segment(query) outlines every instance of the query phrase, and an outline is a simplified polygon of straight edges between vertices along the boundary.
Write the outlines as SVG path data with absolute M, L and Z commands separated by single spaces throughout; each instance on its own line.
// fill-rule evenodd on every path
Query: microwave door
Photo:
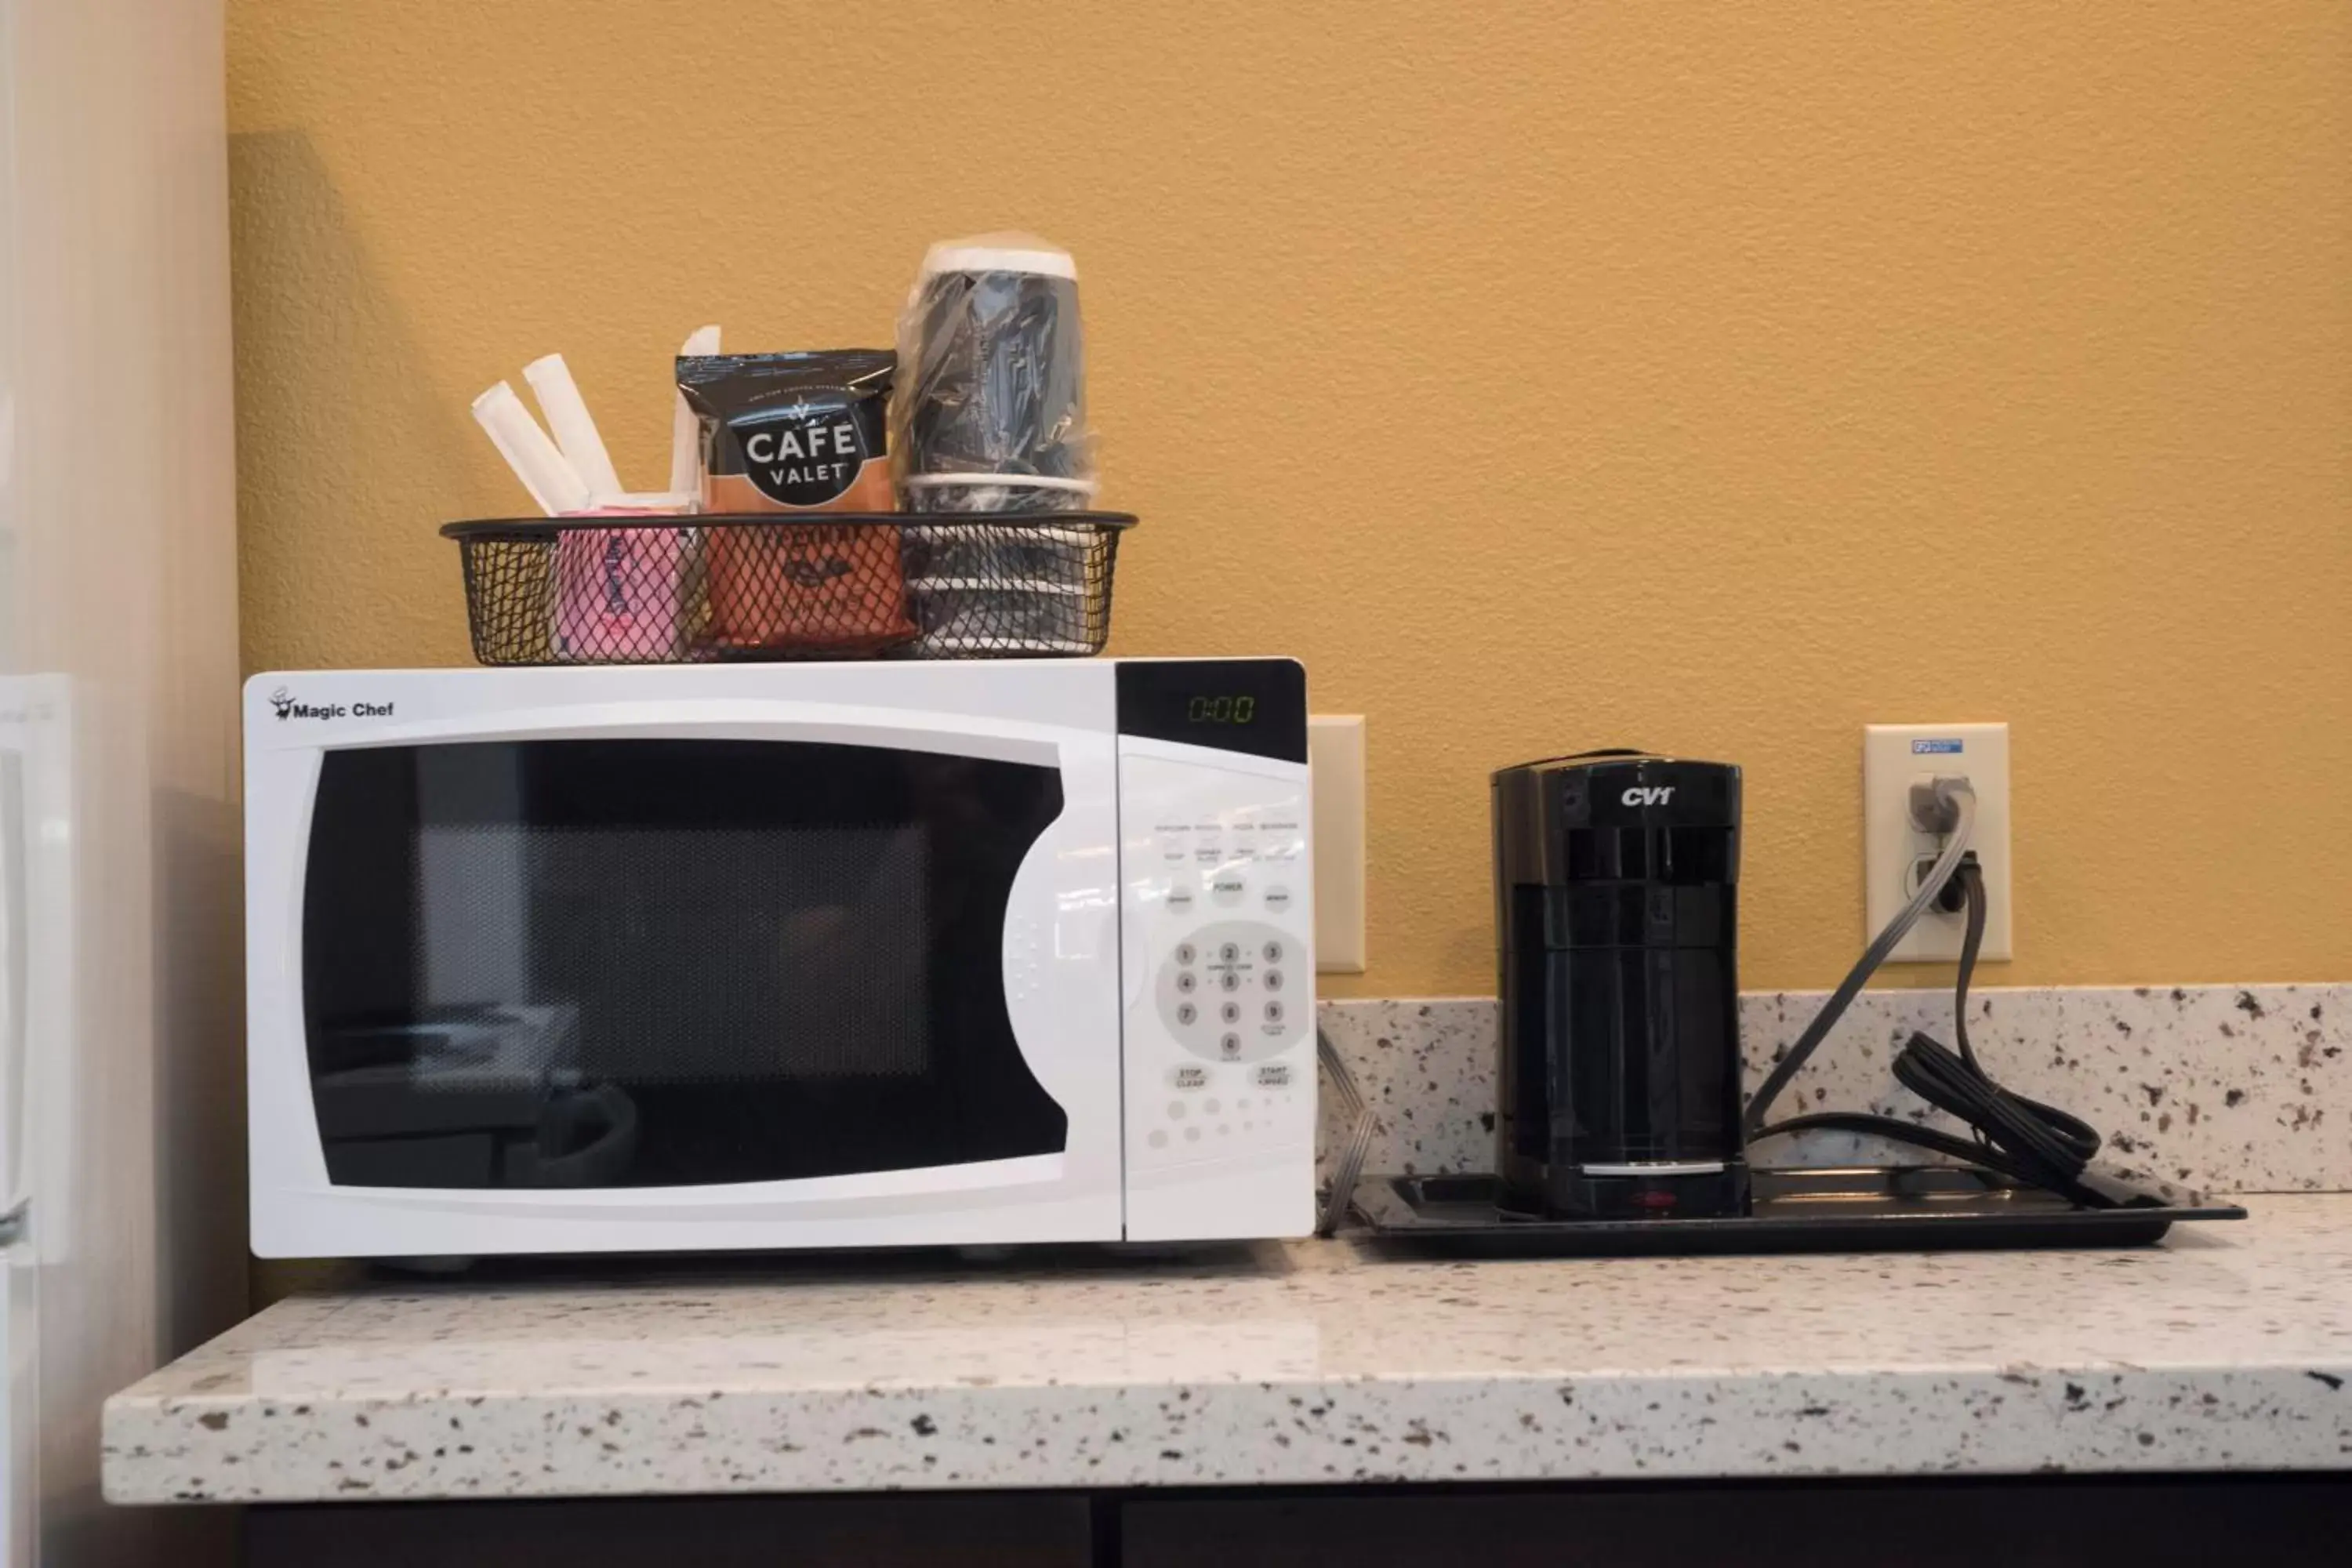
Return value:
M 318 773 L 302 899 L 301 989 L 307 1068 L 329 1183 L 338 1187 L 480 1192 L 753 1187 L 1057 1155 L 1069 1144 L 1069 1114 L 1026 1062 L 1004 993 L 1004 948 L 1015 876 L 1066 807 L 1059 767 L 889 746 L 759 740 L 629 737 L 441 742 L 328 751 Z

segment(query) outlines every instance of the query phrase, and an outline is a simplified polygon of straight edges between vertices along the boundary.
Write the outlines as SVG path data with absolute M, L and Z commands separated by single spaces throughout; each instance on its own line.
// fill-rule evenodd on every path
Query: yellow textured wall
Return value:
M 665 471 L 667 355 L 694 324 L 722 321 L 730 349 L 881 343 L 926 242 L 989 227 L 1033 227 L 1079 256 L 1110 502 L 1144 514 L 1123 568 L 1114 652 L 1292 651 L 1307 661 L 1318 709 L 1370 715 L 1372 972 L 1329 992 L 1453 994 L 1489 986 L 1486 771 L 1534 754 L 1622 742 L 1738 761 L 1749 773 L 1746 983 L 1827 984 L 1859 945 L 1858 728 L 1867 721 L 2007 719 L 2014 726 L 2019 983 L 2352 976 L 2352 7 L 2289 3 L 1551 5 L 725 5 L 674 0 L 233 0 L 230 44 L 245 633 L 248 666 L 456 664 L 467 657 L 446 517 L 514 510 L 521 497 L 467 416 L 470 395 L 551 348 L 571 359 L 632 483 Z

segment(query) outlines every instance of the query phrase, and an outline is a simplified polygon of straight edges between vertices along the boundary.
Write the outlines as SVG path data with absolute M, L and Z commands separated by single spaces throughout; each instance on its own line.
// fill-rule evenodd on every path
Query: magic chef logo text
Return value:
M 268 700 L 278 719 L 334 720 L 352 717 L 367 718 L 388 718 L 394 716 L 394 703 L 314 703 L 299 700 L 282 687 L 270 693 Z
M 838 498 L 851 487 L 870 455 L 865 435 L 852 408 L 839 405 L 824 405 L 803 399 L 768 417 L 738 425 L 745 472 L 762 494 L 780 504 L 798 508 L 819 507 Z

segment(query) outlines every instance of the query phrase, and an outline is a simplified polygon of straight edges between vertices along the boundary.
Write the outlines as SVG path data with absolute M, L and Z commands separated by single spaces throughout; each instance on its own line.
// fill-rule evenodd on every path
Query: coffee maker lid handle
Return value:
M 1517 764 L 1508 771 L 1539 768 L 1557 763 L 1618 758 L 1647 758 L 1656 756 L 1654 752 L 1637 748 L 1612 747 L 1542 758 Z

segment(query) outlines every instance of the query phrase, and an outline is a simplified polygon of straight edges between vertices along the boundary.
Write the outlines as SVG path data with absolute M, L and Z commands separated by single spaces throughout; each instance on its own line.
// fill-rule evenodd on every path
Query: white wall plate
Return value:
M 1987 895 L 1988 918 L 1980 956 L 1990 961 L 2012 957 L 2013 917 L 2009 732 L 2007 723 L 1958 723 L 1936 725 L 1866 725 L 1864 750 L 1864 816 L 1865 895 L 1864 941 L 1872 940 L 1902 908 L 1916 887 L 1918 862 L 1937 856 L 1943 840 L 1913 826 L 1908 808 L 1914 781 L 1957 774 L 1969 778 L 1979 806 L 1971 847 L 1979 857 Z M 1889 962 L 1952 961 L 1959 956 L 1965 926 L 1965 915 L 1929 909 L 1891 953 Z
M 1366 970 L 1366 771 L 1365 721 L 1362 715 L 1316 715 L 1308 721 L 1314 832 L 1315 938 L 1318 972 L 1360 973 Z

